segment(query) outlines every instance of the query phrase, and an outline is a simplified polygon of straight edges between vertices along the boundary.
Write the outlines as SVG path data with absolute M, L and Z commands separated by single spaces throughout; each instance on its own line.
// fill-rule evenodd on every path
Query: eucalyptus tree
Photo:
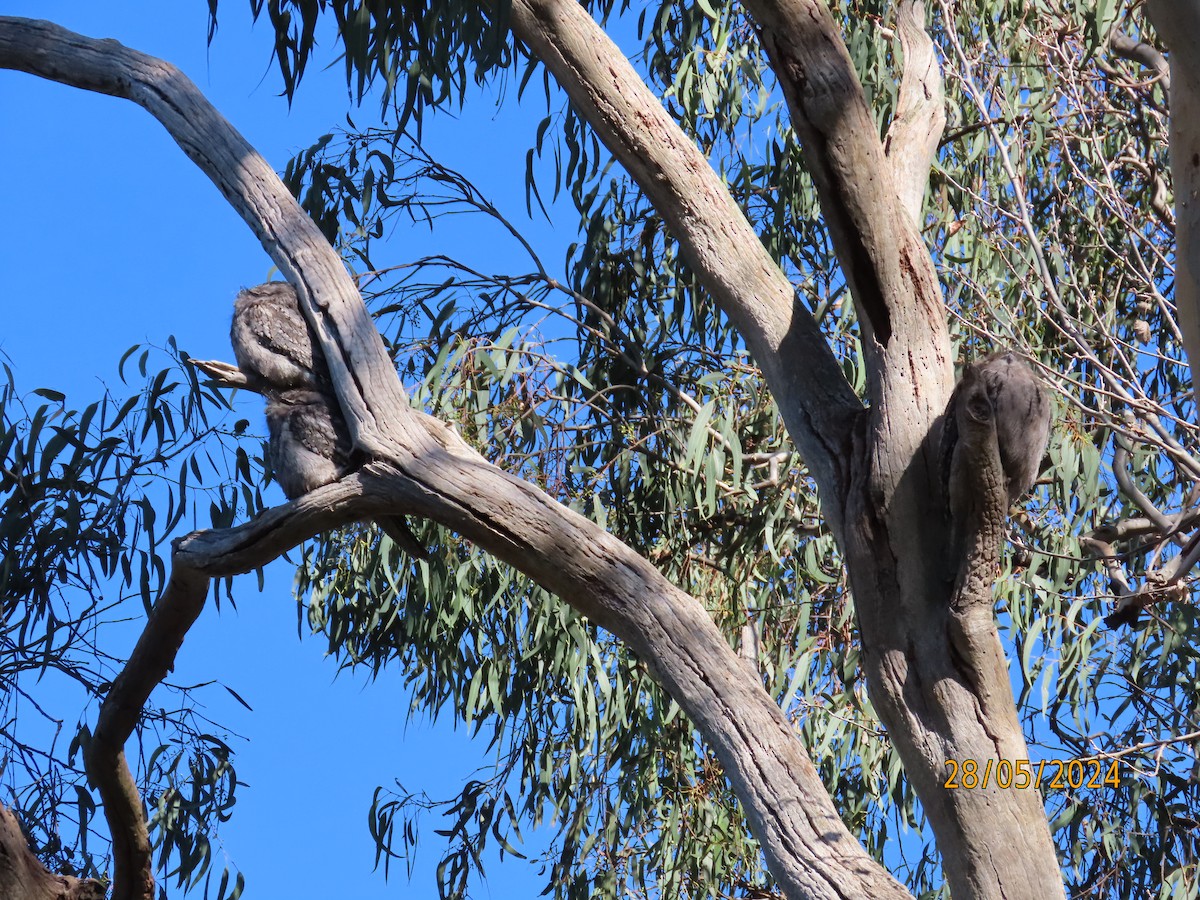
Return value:
M 451 712 L 500 747 L 495 771 L 447 802 L 442 893 L 461 895 L 486 843 L 519 851 L 521 825 L 551 823 L 547 891 L 555 895 L 1048 897 L 1196 893 L 1196 682 L 1188 575 L 1196 553 L 1196 413 L 1184 351 L 1196 340 L 1193 216 L 1195 64 L 1186 45 L 1168 61 L 1143 9 L 1012 4 L 826 4 L 786 0 L 632 6 L 527 0 L 495 5 L 256 1 L 276 31 L 275 53 L 289 96 L 302 88 L 318 35 L 334 36 L 356 98 L 383 101 L 378 124 L 326 134 L 277 176 L 182 76 L 160 60 L 30 21 L 0 18 L 0 65 L 137 101 L 157 117 L 241 214 L 297 292 L 322 347 L 364 467 L 341 481 L 264 512 L 251 450 L 211 425 L 226 396 L 191 367 L 153 374 L 139 399 L 69 413 L 54 396 L 27 417 L 5 393 L 5 612 L 12 673 L 48 656 L 33 628 L 73 588 L 88 597 L 92 569 L 33 584 L 67 549 L 155 600 L 141 642 L 110 687 L 87 662 L 83 640 L 54 643 L 54 659 L 105 696 L 80 744 L 110 832 L 114 897 L 152 896 L 154 861 L 194 886 L 210 865 L 207 842 L 234 784 L 229 749 L 180 720 L 191 751 L 164 762 L 152 747 L 146 783 L 135 783 L 123 749 L 150 692 L 169 668 L 214 579 L 238 593 L 245 573 L 309 537 L 298 584 L 310 620 L 345 666 L 403 669 L 420 708 Z M 499 273 L 472 266 L 467 247 L 412 261 L 387 240 L 403 222 L 473 212 L 520 236 L 515 220 L 411 138 L 437 126 L 437 114 L 494 90 L 547 108 L 529 143 L 528 208 L 563 194 L 579 214 L 579 238 L 558 272 L 525 240 L 528 258 Z M 1047 468 L 1034 495 L 1010 514 L 987 416 L 967 436 L 981 509 L 959 559 L 951 557 L 937 436 L 959 362 L 1000 344 L 1025 353 L 1055 392 L 1057 414 Z M 73 785 L 68 760 L 52 760 L 61 787 L 17 794 L 43 860 L 73 851 L 85 876 L 105 872 L 105 856 L 88 850 L 86 815 L 74 837 L 46 825 Z M 370 819 L 380 854 L 402 853 L 424 800 L 380 789 Z M 400 512 L 418 518 L 430 559 L 411 560 L 355 523 Z M 128 487 L 165 459 L 184 466 L 163 527 Z M 216 492 L 211 528 L 164 544 L 201 486 Z M 1188 4 L 1150 4 L 1167 37 L 1195 33 Z M 197 463 L 217 445 L 236 456 L 227 479 Z M 98 608 L 72 606 L 80 635 Z M 84 527 L 55 529 L 62 506 Z

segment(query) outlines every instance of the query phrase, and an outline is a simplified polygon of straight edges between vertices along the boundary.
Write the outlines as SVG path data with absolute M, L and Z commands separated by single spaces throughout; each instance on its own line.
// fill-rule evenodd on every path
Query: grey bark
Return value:
M 840 261 L 848 276 L 864 332 L 871 410 L 853 461 L 854 482 L 843 498 L 848 526 L 841 540 L 858 611 L 870 696 L 898 749 L 936 835 L 947 879 L 955 898 L 1062 896 L 1062 881 L 1041 798 L 1037 791 L 949 790 L 945 787 L 946 761 L 1022 760 L 1029 756 L 1016 714 L 1004 656 L 989 605 L 986 617 L 974 602 L 966 639 L 939 564 L 948 540 L 939 508 L 932 437 L 949 390 L 949 346 L 945 312 L 929 255 L 903 205 L 892 168 L 885 163 L 863 92 L 827 6 L 812 0 L 748 0 L 803 145 Z M 990 583 L 993 571 L 972 572 Z
M 884 144 L 903 207 L 919 227 L 924 196 L 928 186 L 928 176 L 946 121 L 944 94 L 941 73 L 933 43 L 925 29 L 925 8 L 919 0 L 905 0 L 898 7 L 897 24 L 904 62 L 896 114 L 889 128 Z
M 29 848 L 16 817 L 10 809 L 0 805 L 0 897 L 15 900 L 103 900 L 105 893 L 104 884 L 92 879 L 82 879 L 68 875 L 57 875 L 47 870 Z
M 1200 3 L 1195 0 L 1149 0 L 1148 9 L 1155 28 L 1169 50 L 1170 155 L 1176 218 L 1176 246 L 1174 300 L 1192 374 L 1194 392 L 1197 384 L 1196 368 L 1200 361 L 1200 54 L 1197 50 L 1196 36 L 1200 33 Z
M 771 386 L 791 434 L 815 476 L 825 515 L 846 554 L 865 649 L 864 663 L 873 702 L 888 728 L 935 830 L 948 880 L 956 897 L 1048 897 L 1062 894 L 1061 878 L 1040 795 L 1036 791 L 946 790 L 946 760 L 1020 760 L 1028 757 L 990 607 L 982 617 L 978 603 L 960 604 L 970 615 L 953 611 L 954 586 L 943 578 L 940 560 L 946 549 L 934 432 L 951 387 L 951 364 L 945 312 L 930 257 L 915 227 L 918 185 L 926 183 L 940 108 L 928 67 L 912 77 L 917 102 L 905 105 L 906 121 L 893 125 L 891 155 L 885 154 L 839 33 L 823 3 L 748 1 L 787 101 L 863 326 L 870 408 L 852 410 L 835 395 L 840 414 L 831 418 L 810 410 L 829 405 L 829 386 L 841 384 L 810 356 L 786 355 L 778 344 L 747 339 Z M 662 213 L 715 299 L 743 332 L 776 274 L 766 275 L 761 248 L 725 194 L 716 202 L 693 147 L 598 27 L 571 2 L 519 0 L 512 5 L 512 30 L 537 53 L 593 127 Z M 814 394 L 813 378 L 778 371 L 784 359 L 815 375 L 826 389 Z M 722 278 L 722 272 L 740 273 L 751 259 L 758 279 Z M 814 340 L 805 347 L 823 359 L 830 358 L 827 346 Z M 907 57 L 920 64 L 919 40 Z M 799 316 L 792 328 L 808 329 Z
M 258 235 L 268 253 L 296 288 L 302 309 L 321 343 L 356 449 L 371 461 L 361 471 L 228 532 L 195 534 L 179 542 L 172 562 L 175 575 L 189 583 L 186 589 L 159 599 L 164 620 L 204 599 L 204 576 L 253 569 L 316 531 L 368 515 L 412 512 L 434 518 L 524 571 L 630 645 L 648 664 L 721 758 L 775 875 L 790 897 L 907 897 L 907 892 L 869 857 L 843 824 L 789 724 L 753 675 L 744 669 L 699 601 L 681 592 L 626 546 L 540 491 L 492 466 L 439 422 L 410 408 L 374 325 L 338 258 L 268 166 L 175 68 L 110 41 L 92 41 L 47 23 L 0 17 L 0 65 L 133 100 L 155 115 Z M 764 254 L 752 258 L 742 275 L 767 292 L 761 311 L 744 304 L 745 324 L 751 333 L 798 351 L 825 351 L 797 364 L 799 378 L 776 358 L 771 367 L 779 379 L 805 389 L 799 415 L 830 423 L 830 435 L 848 435 L 848 414 L 857 402 L 783 278 Z M 107 697 L 104 708 L 118 710 L 122 725 L 139 711 L 146 677 L 160 667 L 146 664 L 129 676 L 131 686 Z M 118 865 L 114 896 L 148 898 L 149 864 L 137 872 Z M 106 818 L 140 812 L 135 790 L 104 797 Z M 112 772 L 88 772 L 96 780 L 128 779 L 123 753 L 108 753 L 102 761 Z M 845 449 L 815 437 L 814 452 L 830 468 Z M 702 233 L 726 247 L 730 235 Z

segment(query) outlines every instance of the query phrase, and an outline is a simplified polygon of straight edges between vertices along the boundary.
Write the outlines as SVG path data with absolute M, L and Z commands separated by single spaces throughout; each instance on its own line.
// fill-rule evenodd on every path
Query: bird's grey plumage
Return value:
M 1031 367 L 1012 352 L 1005 352 L 988 358 L 981 364 L 978 374 L 985 385 L 994 410 L 998 445 L 1010 503 L 1015 503 L 1036 481 L 1048 445 L 1051 413 L 1048 399 Z
M 301 389 L 284 391 L 267 395 L 266 414 L 270 438 L 269 455 L 274 476 L 288 499 L 295 499 L 317 488 L 333 482 L 354 469 L 349 434 L 342 416 L 333 410 L 325 396 L 315 391 Z
M 1035 482 L 1048 444 L 1050 425 L 1050 405 L 1042 386 L 1030 366 L 1012 351 L 1005 351 L 990 356 L 967 367 L 949 402 L 943 424 L 941 446 L 942 472 L 949 499 L 954 495 L 954 478 L 951 470 L 958 437 L 958 404 L 965 385 L 981 382 L 991 408 L 1009 505 L 1015 503 Z
M 264 392 L 270 388 L 276 391 L 304 388 L 325 392 L 329 390 L 328 370 L 310 328 L 301 311 L 294 289 L 287 282 L 269 282 L 240 292 L 236 299 L 231 330 L 231 341 L 239 367 L 255 388 Z
M 354 450 L 348 427 L 335 394 L 322 351 L 300 309 L 294 289 L 286 282 L 270 282 L 238 293 L 230 336 L 237 362 L 250 387 L 267 398 L 266 414 L 269 434 L 268 457 L 275 478 L 288 499 L 294 499 L 337 480 L 362 466 L 362 459 Z M 408 554 L 428 559 L 428 553 L 409 529 L 403 517 L 391 516 L 379 520 L 380 527 Z

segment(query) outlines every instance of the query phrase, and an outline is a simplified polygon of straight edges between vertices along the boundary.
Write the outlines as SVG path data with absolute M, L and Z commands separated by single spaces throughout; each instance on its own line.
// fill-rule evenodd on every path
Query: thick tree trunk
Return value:
M 7 808 L 0 805 L 0 898 L 7 900 L 102 900 L 106 892 L 103 883 L 90 879 L 84 880 L 71 876 L 56 875 L 47 870 L 30 850 L 15 815 Z
M 1174 298 L 1187 355 L 1192 371 L 1193 391 L 1197 384 L 1196 368 L 1200 363 L 1200 54 L 1196 42 L 1200 29 L 1200 4 L 1192 0 L 1150 0 L 1148 7 L 1155 28 L 1170 51 L 1170 153 L 1176 217 L 1176 242 Z
M 1032 784 L 1024 790 L 998 788 L 995 778 L 974 788 L 946 786 L 949 767 L 975 764 L 980 772 L 993 771 L 1001 760 L 1013 765 L 1029 755 L 1015 710 L 1004 652 L 996 631 L 990 591 L 1001 528 L 991 531 L 991 558 L 970 560 L 975 589 L 957 602 L 943 559 L 949 536 L 936 525 L 945 516 L 924 450 L 909 458 L 907 472 L 883 504 L 870 476 L 875 462 L 865 452 L 856 459 L 865 477 L 847 503 L 847 564 L 858 613 L 870 696 L 901 756 L 935 834 L 946 877 L 955 898 L 1048 898 L 1062 895 L 1061 875 L 1046 819 L 1042 795 Z
M 864 332 L 871 404 L 870 418 L 855 444 L 852 486 L 845 498 L 843 546 L 858 613 L 871 698 L 898 749 L 936 835 L 951 893 L 957 898 L 1043 898 L 1062 895 L 1062 879 L 1039 791 L 988 787 L 947 789 L 947 764 L 1015 762 L 1028 758 L 989 596 L 995 560 L 977 559 L 971 601 L 952 605 L 954 584 L 946 574 L 947 537 L 940 484 L 935 430 L 949 390 L 949 345 L 945 313 L 931 260 L 910 213 L 906 215 L 900 187 L 928 174 L 929 158 L 907 160 L 922 171 L 896 171 L 887 162 L 860 84 L 827 6 L 814 0 L 747 0 L 802 140 L 843 269 L 847 272 Z
M 946 762 L 1017 760 L 1027 758 L 989 600 L 952 609 L 953 582 L 945 576 L 946 536 L 933 433 L 950 391 L 952 371 L 945 310 L 930 257 L 914 224 L 941 120 L 940 85 L 922 45 L 910 44 L 909 62 L 920 67 L 906 87 L 905 116 L 885 153 L 859 84 L 827 9 L 819 3 L 748 1 L 792 112 L 864 330 L 871 409 L 839 418 L 811 410 L 847 407 L 824 376 L 820 392 L 786 369 L 821 371 L 809 354 L 786 353 L 779 341 L 747 339 L 818 483 L 823 509 L 846 554 L 864 645 L 864 664 L 874 705 L 887 725 L 937 836 L 948 880 L 956 897 L 1050 897 L 1062 894 L 1061 878 L 1040 795 L 1036 790 L 946 790 Z M 743 332 L 751 311 L 783 304 L 761 286 L 777 277 L 743 216 L 708 183 L 700 192 L 679 173 L 700 179 L 697 152 L 597 25 L 569 0 L 514 0 L 512 28 L 539 56 L 677 233 L 686 255 L 713 296 Z M 913 42 L 913 7 L 903 25 Z M 804 333 L 808 323 L 793 317 L 791 329 Z M 756 278 L 742 276 L 751 257 Z

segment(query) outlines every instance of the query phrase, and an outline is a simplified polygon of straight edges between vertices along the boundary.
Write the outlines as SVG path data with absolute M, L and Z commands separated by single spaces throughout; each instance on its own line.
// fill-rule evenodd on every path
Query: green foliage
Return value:
M 359 103 L 374 90 L 384 109 L 395 113 L 401 129 L 413 116 L 419 124 L 424 109 L 462 101 L 470 84 L 482 84 L 496 68 L 511 64 L 513 57 L 508 40 L 506 6 L 502 3 L 494 7 L 459 0 L 435 5 L 391 0 L 368 0 L 354 3 L 312 0 L 251 0 L 251 9 L 256 21 L 265 10 L 275 35 L 274 55 L 279 66 L 287 97 L 291 100 L 317 43 L 319 17 L 328 12 L 334 17 L 347 81 Z M 217 26 L 217 0 L 209 0 L 211 41 Z
M 1138 514 L 1107 475 L 1114 433 L 1129 433 L 1127 411 L 1149 403 L 1159 418 L 1133 431 L 1142 489 L 1160 510 L 1184 505 L 1191 477 L 1168 442 L 1193 447 L 1194 412 L 1178 339 L 1161 291 L 1170 280 L 1164 117 L 1160 87 L 1131 75 L 1103 46 L 1115 13 L 1024 6 L 956 6 L 953 20 L 934 15 L 951 116 L 927 197 L 927 237 L 941 272 L 959 346 L 967 359 L 1000 342 L 1031 353 L 1060 391 L 1051 475 L 1014 522 L 1014 543 L 1032 550 L 1032 564 L 1007 568 L 996 588 L 1033 753 L 1045 759 L 1085 757 L 1149 742 L 1132 757 L 1120 788 L 1052 794 L 1047 801 L 1073 888 L 1119 884 L 1121 893 L 1190 881 L 1197 863 L 1183 834 L 1188 818 L 1146 799 L 1190 783 L 1189 755 L 1153 741 L 1192 732 L 1195 677 L 1185 635 L 1191 617 L 1158 622 L 1135 642 L 1124 642 L 1101 625 L 1112 597 L 1079 541 L 1099 526 Z M 422 260 L 386 307 L 407 320 L 393 343 L 404 369 L 426 385 L 418 397 L 457 422 L 488 456 L 533 479 L 649 556 L 675 582 L 703 599 L 732 642 L 741 641 L 746 623 L 761 636 L 759 670 L 799 725 L 841 810 L 874 850 L 920 894 L 939 889 L 921 817 L 857 684 L 857 650 L 839 564 L 751 361 L 698 287 L 659 217 L 569 104 L 538 127 L 525 178 L 530 205 L 565 193 L 581 217 L 564 287 L 531 257 L 531 274 L 483 276 L 464 262 Z M 636 10 L 641 66 L 669 110 L 708 154 L 768 246 L 811 305 L 860 390 L 853 312 L 805 169 L 753 31 L 742 11 L 722 4 L 662 4 Z M 884 5 L 852 4 L 841 11 L 851 54 L 883 135 L 896 105 L 900 54 Z M 631 795 L 559 824 L 565 846 L 587 846 L 587 834 L 609 834 L 629 808 L 649 808 Z M 472 653 L 451 664 L 460 687 L 425 703 L 472 721 Z M 578 863 L 589 875 L 582 883 L 556 869 L 550 887 L 563 896 L 604 890 L 595 878 L 608 850 Z M 535 587 L 512 575 L 512 601 L 503 605 L 515 635 L 530 626 Z M 338 232 L 347 251 L 371 268 L 369 232 L 350 214 Z M 458 204 L 502 217 L 464 187 L 466 179 L 425 167 L 429 186 L 454 184 Z M 489 344 L 510 328 L 530 336 L 521 362 L 497 359 Z M 1158 543 L 1131 545 L 1122 560 L 1130 574 L 1150 571 L 1164 549 Z M 735 893 L 739 874 L 694 875 L 686 891 Z M 502 760 L 511 759 L 513 717 L 496 704 L 492 725 Z M 586 678 L 605 708 L 620 681 L 592 671 L 559 675 Z M 404 205 L 440 193 L 395 176 L 370 182 L 378 197 L 389 183 L 413 192 Z M 652 827 L 641 840 L 618 829 L 621 858 L 662 844 Z M 384 134 L 345 135 L 358 154 L 382 153 Z M 621 891 L 675 893 L 676 882 L 625 881 Z M 328 216 L 353 192 L 326 190 L 314 214 Z M 440 596 L 434 608 L 475 604 L 467 587 Z M 1171 765 L 1132 769 L 1134 761 L 1165 746 Z M 315 158 L 291 171 L 297 185 L 320 181 Z M 498 764 L 494 803 L 509 789 L 512 765 Z M 660 793 L 655 823 L 685 802 Z M 769 486 L 759 486 L 764 459 L 786 473 Z M 613 32 L 626 8 L 598 8 Z M 615 673 L 622 652 L 597 638 Z M 420 339 L 417 311 L 440 324 Z M 894 860 L 897 828 L 915 828 Z M 412 572 L 387 589 L 413 591 Z M 352 175 L 354 154 L 331 155 Z M 1138 838 L 1112 840 L 1134 821 Z M 517 655 L 505 667 L 518 672 L 531 663 Z M 448 567 L 486 564 L 472 554 Z M 704 804 L 727 802 L 720 792 L 706 794 Z M 698 747 L 689 766 L 696 773 L 704 754 Z M 831 709 L 853 722 L 830 725 Z M 1141 34 L 1137 18 L 1117 23 Z
M 125 631 L 131 605 L 144 614 L 166 584 L 170 538 L 184 528 L 224 526 L 262 507 L 247 456 L 231 449 L 245 422 L 226 429 L 224 395 L 202 385 L 171 344 L 172 364 L 155 372 L 163 353 L 134 346 L 121 360 L 121 378 L 129 396 L 109 393 L 78 411 L 69 406 L 65 395 L 46 388 L 22 395 L 7 364 L 0 390 L 0 699 L 0 755 L 5 796 L 25 826 L 35 849 L 54 870 L 74 871 L 84 876 L 104 876 L 107 849 L 95 846 L 96 806 L 84 779 L 81 751 L 91 737 L 87 722 L 122 663 L 102 649 Z M 141 778 L 150 796 L 152 832 L 163 871 L 177 871 L 180 883 L 197 883 L 212 865 L 210 834 L 227 812 L 235 781 L 226 748 L 195 708 L 192 689 L 168 684 L 162 688 L 176 695 L 170 709 L 158 710 L 144 740 L 149 753 Z M 35 687 L 49 683 L 78 703 L 78 723 L 72 724 L 37 704 Z M 72 738 L 64 752 L 44 737 L 64 728 Z
M 424 259 L 395 272 L 379 271 L 373 286 L 393 281 L 373 299 L 406 381 L 418 377 L 413 401 L 450 422 L 491 461 L 532 481 L 619 536 L 706 604 L 823 755 L 822 767 L 847 819 L 880 853 L 892 828 L 916 826 L 911 794 L 882 775 L 899 767 L 855 681 L 857 650 L 837 550 L 820 527 L 811 487 L 788 448 L 773 401 L 730 327 L 703 305 L 652 211 L 621 181 L 613 180 L 603 208 L 619 210 L 580 245 L 576 290 L 548 277 L 535 256 L 526 275 L 483 275 L 466 260 Z M 741 894 L 770 884 L 720 768 L 675 706 L 628 652 L 524 577 L 428 526 L 420 539 L 435 550 L 431 561 L 408 562 L 350 531 L 306 555 L 298 591 L 308 598 L 308 619 L 343 665 L 405 671 L 416 711 L 453 717 L 495 747 L 495 770 L 440 802 L 404 785 L 377 794 L 371 817 L 381 863 L 410 858 L 420 816 L 436 811 L 447 817 L 439 886 L 444 896 L 461 896 L 489 843 L 519 853 L 522 826 L 552 829 L 551 847 L 542 856 L 553 896 Z M 446 215 L 474 209 L 508 232 L 510 224 L 454 174 L 412 149 L 395 153 L 394 178 L 375 176 L 375 191 L 389 194 L 388 208 Z M 371 135 L 333 138 L 305 158 L 310 172 L 356 172 L 375 150 Z M 340 233 L 349 255 L 372 263 L 374 241 L 355 208 L 355 224 Z M 353 199 L 322 189 L 329 210 Z M 829 315 L 831 332 L 847 320 Z
M 1092 564 L 1087 541 L 1100 528 L 1132 523 L 1146 514 L 1120 490 L 1112 474 L 1114 440 L 1132 446 L 1131 473 L 1150 503 L 1172 517 L 1194 505 L 1188 454 L 1196 449 L 1195 409 L 1172 311 L 1162 296 L 1173 276 L 1173 224 L 1167 196 L 1166 111 L 1161 86 L 1105 47 L 1115 8 L 1041 10 L 1036 17 L 1019 5 L 957 7 L 957 19 L 946 27 L 948 107 L 952 115 L 931 186 L 928 240 L 943 252 L 943 284 L 965 356 L 983 353 L 998 341 L 1027 348 L 1061 392 L 1046 484 L 1014 521 L 1016 540 L 1034 549 L 1028 569 L 1007 570 L 996 585 L 1032 756 L 1059 761 L 1121 752 L 1121 787 L 1048 792 L 1047 803 L 1070 889 L 1082 895 L 1166 896 L 1200 881 L 1188 810 L 1195 810 L 1194 756 L 1181 736 L 1195 732 L 1196 664 L 1188 645 L 1194 619 L 1189 604 L 1165 607 L 1131 636 L 1109 630 L 1102 622 L 1120 586 Z M 1114 562 L 1133 587 L 1178 552 L 1171 543 L 1141 530 L 1114 548 Z M 1139 14 L 1122 15 L 1116 27 L 1152 41 Z
M 682 260 L 675 238 L 580 117 L 506 33 L 504 4 L 252 0 L 254 15 L 268 14 L 287 94 L 293 97 L 320 36 L 336 43 L 353 96 L 381 99 L 381 121 L 325 135 L 289 164 L 285 180 L 356 271 L 415 402 L 450 422 L 487 457 L 607 528 L 700 600 L 792 720 L 850 829 L 920 897 L 944 895 L 940 866 L 918 806 L 861 684 L 854 612 L 836 547 L 754 362 Z M 1168 300 L 1173 267 L 1163 88 L 1105 46 L 1113 27 L 1152 41 L 1138 11 L 997 2 L 934 7 L 931 30 L 942 57 L 950 117 L 926 198 L 924 233 L 938 267 L 957 345 L 964 360 L 1006 343 L 1039 360 L 1058 397 L 1048 474 L 1013 519 L 1013 544 L 995 593 L 1033 759 L 1119 758 L 1120 786 L 1047 789 L 1047 807 L 1071 892 L 1081 895 L 1183 896 L 1197 893 L 1195 740 L 1198 712 L 1193 608 L 1183 601 L 1162 607 L 1128 635 L 1101 624 L 1121 583 L 1088 555 L 1098 528 L 1124 526 L 1133 534 L 1110 558 L 1134 587 L 1176 556 L 1179 544 L 1135 525 L 1147 511 L 1119 487 L 1112 468 L 1118 458 L 1150 505 L 1172 517 L 1195 506 L 1196 413 Z M 420 525 L 430 560 L 405 560 L 384 536 L 353 527 L 305 548 L 297 586 L 307 620 L 343 667 L 403 669 L 417 715 L 448 718 L 489 742 L 495 763 L 446 799 L 401 784 L 377 790 L 369 821 L 382 868 L 412 857 L 423 817 L 437 816 L 445 842 L 437 882 L 443 897 L 465 896 L 488 848 L 543 863 L 549 896 L 762 896 L 773 888 L 720 767 L 641 660 L 529 580 L 436 527 Z M 14 723 L 28 679 L 60 671 L 83 686 L 82 710 L 101 693 L 117 662 L 96 655 L 91 636 L 117 614 L 102 584 L 147 607 L 165 579 L 164 542 L 189 525 L 226 526 L 258 510 L 261 465 L 211 413 L 227 405 L 183 367 L 154 372 L 145 353 L 136 359 L 138 392 L 71 411 L 53 391 L 20 396 L 9 376 L 0 394 L 0 548 L 6 757 L 33 759 Z M 676 119 L 704 151 L 815 315 L 854 386 L 864 388 L 855 318 L 801 153 L 752 26 L 739 6 L 704 0 L 693 4 L 592 4 Z M 528 139 L 526 208 L 575 220 L 576 232 L 561 269 L 545 264 L 510 216 L 414 142 L 431 111 L 468 102 L 479 85 L 515 78 L 521 94 L 541 76 L 548 112 Z M 183 888 L 236 897 L 242 882 L 226 870 L 213 885 L 211 830 L 229 813 L 236 784 L 229 751 L 186 704 L 156 715 L 143 766 L 161 866 Z M 104 856 L 89 843 L 95 811 L 77 764 L 84 727 L 64 758 L 3 774 L 43 856 L 93 874 Z M 892 4 L 843 2 L 835 10 L 882 136 L 897 105 L 899 59 Z M 477 215 L 520 251 L 500 273 L 475 262 L 468 247 L 421 259 L 398 258 L 388 238 L 413 221 L 434 229 L 457 214 Z M 537 827 L 547 849 L 529 852 L 524 837 Z

